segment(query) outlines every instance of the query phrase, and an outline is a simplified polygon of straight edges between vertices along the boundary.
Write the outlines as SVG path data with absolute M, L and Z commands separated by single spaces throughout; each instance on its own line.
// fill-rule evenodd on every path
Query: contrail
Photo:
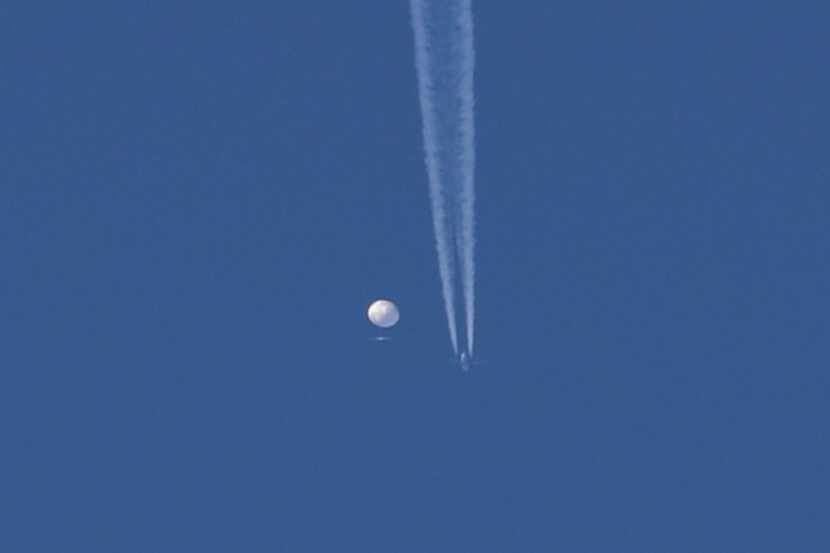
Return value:
M 473 84 L 474 58 L 472 9 L 471 0 L 411 0 L 410 4 L 415 40 L 415 57 L 423 124 L 423 138 L 443 294 L 453 350 L 458 353 L 455 293 L 459 290 L 463 294 L 466 330 L 466 351 L 471 357 L 474 343 L 474 105 Z M 456 273 L 459 266 L 461 273 L 460 282 Z

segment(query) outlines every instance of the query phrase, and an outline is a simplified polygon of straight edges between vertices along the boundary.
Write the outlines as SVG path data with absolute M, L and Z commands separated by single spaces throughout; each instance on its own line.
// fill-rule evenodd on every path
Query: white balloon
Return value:
M 399 321 L 400 315 L 397 307 L 392 301 L 381 299 L 372 303 L 368 309 L 368 317 L 371 322 L 378 327 L 387 328 L 394 326 Z

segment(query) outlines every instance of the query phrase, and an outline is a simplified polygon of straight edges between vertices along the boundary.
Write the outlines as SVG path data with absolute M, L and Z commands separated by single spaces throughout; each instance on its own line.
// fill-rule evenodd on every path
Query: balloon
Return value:
M 399 321 L 400 315 L 397 307 L 392 301 L 381 299 L 372 303 L 368 309 L 368 319 L 375 325 L 382 328 L 388 328 L 393 326 Z

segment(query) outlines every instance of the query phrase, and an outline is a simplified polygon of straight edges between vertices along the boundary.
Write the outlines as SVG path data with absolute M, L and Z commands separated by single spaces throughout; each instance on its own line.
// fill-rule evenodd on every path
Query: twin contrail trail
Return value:
M 472 0 L 410 0 L 415 42 L 415 58 L 423 125 L 424 146 L 443 295 L 452 346 L 457 355 L 459 350 L 456 314 L 456 291 L 462 295 L 466 329 L 466 347 L 461 350 L 472 356 L 474 341 L 474 170 L 475 158 L 474 139 L 473 84 L 474 62 Z

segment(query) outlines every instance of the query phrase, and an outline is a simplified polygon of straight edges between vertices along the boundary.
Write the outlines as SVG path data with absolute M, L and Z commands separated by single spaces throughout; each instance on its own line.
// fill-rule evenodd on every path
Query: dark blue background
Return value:
M 4 3 L 0 9 L 0 364 L 0 548 L 4 551 L 309 551 L 664 551 L 668 552 L 821 551 L 830 547 L 828 529 L 828 239 L 830 91 L 826 15 L 806 4 L 769 7 L 753 2 L 623 3 L 475 2 L 477 60 L 478 354 L 489 362 L 464 375 L 452 361 L 439 289 L 423 161 L 411 35 L 406 2 Z M 378 295 L 398 300 L 403 316 L 391 342 L 373 343 L 364 307 Z

